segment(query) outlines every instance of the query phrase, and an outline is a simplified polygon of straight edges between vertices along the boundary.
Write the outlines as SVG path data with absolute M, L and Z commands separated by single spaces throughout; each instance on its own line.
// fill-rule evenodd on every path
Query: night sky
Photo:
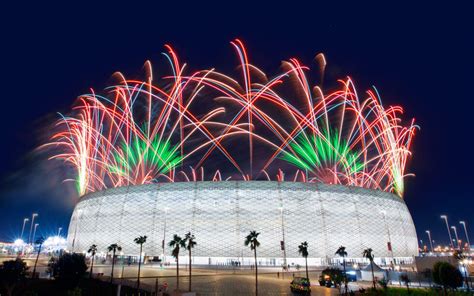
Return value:
M 164 43 L 170 43 L 192 70 L 214 67 L 226 73 L 233 73 L 238 61 L 228 41 L 238 38 L 244 41 L 249 51 L 251 61 L 269 73 L 277 73 L 281 60 L 296 57 L 310 66 L 316 53 L 324 52 L 328 63 L 328 80 L 334 82 L 349 75 L 353 78 L 360 93 L 374 84 L 379 91 L 385 106 L 399 104 L 405 108 L 405 119 L 415 118 L 421 129 L 416 135 L 408 170 L 417 176 L 407 179 L 405 199 L 413 216 L 419 237 L 427 242 L 425 230 L 432 229 L 434 241 L 447 243 L 447 233 L 439 215 L 447 213 L 451 224 L 460 227 L 459 220 L 465 220 L 474 239 L 474 200 L 472 191 L 474 159 L 470 153 L 473 146 L 473 113 L 474 101 L 472 89 L 474 62 L 474 25 L 467 6 L 393 6 L 347 7 L 341 3 L 334 7 L 296 3 L 291 6 L 229 3 L 219 5 L 189 4 L 181 3 L 174 7 L 162 5 L 60 6 L 29 6 L 23 3 L 15 7 L 10 4 L 2 7 L 1 18 L 0 73 L 2 82 L 0 127 L 2 134 L 0 149 L 0 240 L 11 240 L 20 234 L 22 219 L 36 210 L 39 214 L 39 234 L 50 235 L 61 225 L 66 230 L 76 197 L 71 187 L 60 182 L 64 177 L 60 169 L 32 151 L 45 140 L 48 128 L 57 118 L 56 112 L 67 112 L 78 95 L 88 92 L 90 87 L 100 90 L 107 86 L 113 73 L 118 70 L 132 77 L 139 75 L 145 60 L 160 61 Z

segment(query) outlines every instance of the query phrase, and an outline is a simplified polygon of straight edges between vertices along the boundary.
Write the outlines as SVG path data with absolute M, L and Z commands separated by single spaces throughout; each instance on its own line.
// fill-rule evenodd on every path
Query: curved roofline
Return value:
M 131 188 L 159 188 L 159 190 L 166 190 L 175 187 L 194 189 L 198 186 L 207 185 L 212 185 L 217 190 L 221 185 L 224 189 L 229 187 L 222 184 L 228 184 L 235 183 L 237 187 L 246 187 L 246 185 L 254 184 L 258 183 L 263 184 L 275 184 L 277 187 L 290 188 L 298 190 L 321 191 L 340 191 L 341 189 L 348 190 L 354 193 L 360 192 L 371 193 L 370 195 L 376 195 L 380 197 L 402 201 L 404 199 L 393 193 L 380 190 L 361 187 L 336 184 L 314 183 L 305 182 L 279 181 L 268 181 L 254 180 L 250 181 L 238 180 L 230 180 L 228 181 L 200 181 L 178 182 L 155 183 L 151 184 L 131 185 L 116 187 L 88 193 L 79 198 L 79 202 L 85 200 L 106 194 L 121 193 L 128 193 Z M 268 189 L 268 187 L 263 187 L 260 189 Z M 251 188 L 258 190 L 259 188 Z

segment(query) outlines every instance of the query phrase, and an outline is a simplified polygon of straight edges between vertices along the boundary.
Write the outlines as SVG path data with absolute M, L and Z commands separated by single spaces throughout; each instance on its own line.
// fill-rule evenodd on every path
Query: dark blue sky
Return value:
M 474 102 L 471 89 L 474 69 L 473 46 L 474 26 L 469 8 L 458 5 L 442 6 L 414 4 L 361 7 L 334 6 L 328 7 L 309 1 L 311 5 L 302 3 L 261 5 L 254 3 L 249 6 L 229 2 L 213 5 L 179 3 L 174 7 L 155 4 L 49 6 L 43 3 L 36 6 L 8 4 L 2 8 L 1 17 L 0 73 L 2 82 L 0 127 L 2 134 L 0 149 L 0 240 L 12 239 L 19 233 L 22 219 L 34 210 L 40 212 L 41 233 L 55 232 L 58 226 L 67 227 L 75 198 L 69 187 L 60 183 L 61 173 L 31 151 L 42 142 L 47 128 L 56 118 L 55 112 L 68 110 L 77 95 L 87 92 L 90 87 L 101 89 L 106 86 L 113 72 L 119 70 L 132 76 L 139 74 L 145 59 L 159 60 L 165 43 L 171 43 L 192 69 L 215 67 L 226 72 L 233 70 L 237 62 L 228 41 L 238 37 L 246 43 L 252 61 L 269 73 L 276 73 L 281 60 L 296 56 L 309 65 L 316 53 L 325 52 L 331 81 L 351 74 L 360 90 L 376 85 L 385 104 L 399 104 L 404 106 L 407 118 L 415 117 L 421 128 L 414 141 L 414 155 L 408 169 L 417 176 L 407 181 L 405 199 L 412 213 L 420 238 L 426 240 L 425 229 L 431 229 L 435 241 L 446 241 L 447 233 L 438 215 L 444 213 L 459 227 L 458 220 L 466 220 L 474 238 L 474 201 L 472 190 L 474 160 L 471 154 Z

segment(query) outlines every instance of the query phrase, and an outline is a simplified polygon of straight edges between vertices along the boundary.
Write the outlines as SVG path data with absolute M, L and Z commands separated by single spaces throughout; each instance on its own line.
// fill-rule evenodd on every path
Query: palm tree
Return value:
M 376 289 L 376 286 L 374 273 L 373 264 L 374 259 L 373 250 L 370 248 L 368 248 L 364 250 L 362 256 L 363 254 L 363 257 L 368 259 L 370 262 L 372 275 L 373 283 L 373 288 Z
M 189 252 L 189 292 L 191 292 L 191 279 L 192 271 L 191 273 L 192 259 L 192 250 L 195 246 L 197 244 L 195 240 L 195 236 L 189 232 L 185 235 L 186 248 Z
M 338 255 L 343 258 L 343 265 L 344 275 L 345 291 L 345 295 L 347 295 L 348 289 L 347 283 L 346 266 L 345 257 L 347 257 L 347 252 L 344 250 L 347 249 L 343 246 L 340 246 L 335 253 L 337 255 Z
M 139 292 L 140 284 L 140 277 L 141 261 L 143 245 L 146 241 L 147 237 L 146 235 L 144 236 L 140 236 L 134 239 L 134 241 L 135 243 L 140 245 L 139 263 L 138 269 L 137 284 L 137 289 Z
M 177 264 L 176 268 L 177 276 L 177 290 L 179 290 L 179 254 L 180 248 L 184 248 L 186 247 L 185 242 L 186 241 L 176 234 L 174 234 L 173 239 L 167 244 L 171 247 L 173 247 L 172 254 L 172 256 L 176 258 L 176 262 Z
M 250 246 L 250 249 L 254 251 L 255 267 L 255 279 L 256 295 L 258 295 L 258 273 L 257 254 L 257 247 L 259 247 L 261 243 L 257 240 L 259 233 L 255 231 L 251 231 L 246 237 L 245 242 L 244 241 L 245 246 Z
M 406 285 L 407 289 L 407 293 L 410 294 L 409 286 L 410 280 L 407 273 L 405 273 L 400 275 L 400 280 Z
M 116 251 L 120 251 L 119 252 L 123 249 L 118 244 L 114 243 L 107 247 L 108 252 L 112 252 L 112 264 L 111 279 L 110 281 L 112 284 L 113 280 L 114 273 L 115 257 Z
M 95 256 L 97 251 L 97 245 L 93 244 L 92 244 L 88 250 L 87 252 L 90 254 L 91 254 L 92 259 L 91 260 L 91 267 L 89 277 L 92 278 L 93 271 L 94 259 Z
M 38 251 L 34 266 L 33 273 L 32 272 L 32 277 L 36 276 L 35 275 L 37 264 L 41 250 L 43 244 L 45 240 L 42 236 L 38 238 L 35 243 L 38 245 Z
M 308 266 L 307 262 L 307 258 L 309 254 L 308 251 L 308 245 L 307 241 L 303 241 L 298 247 L 298 250 L 299 254 L 303 256 L 305 258 L 306 270 L 306 277 L 308 280 L 309 282 Z

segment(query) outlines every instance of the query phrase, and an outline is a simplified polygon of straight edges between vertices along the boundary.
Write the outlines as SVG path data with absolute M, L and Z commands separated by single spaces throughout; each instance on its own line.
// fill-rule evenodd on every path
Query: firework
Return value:
M 282 71 L 271 79 L 262 71 L 250 63 L 247 52 L 241 41 L 235 40 L 232 44 L 239 56 L 241 77 L 236 79 L 212 69 L 197 71 L 190 75 L 185 74 L 186 65 L 180 63 L 174 51 L 168 46 L 166 56 L 171 66 L 171 73 L 155 83 L 150 62 L 145 62 L 147 77 L 143 81 L 127 80 L 120 72 L 115 75 L 119 83 L 106 89 L 104 94 L 89 93 L 80 97 L 71 115 L 61 117 L 57 124 L 59 130 L 45 146 L 55 147 L 52 159 L 62 159 L 75 169 L 75 182 L 80 195 L 105 188 L 168 181 L 229 180 L 222 173 L 230 174 L 227 163 L 231 164 L 241 179 L 248 180 L 260 178 L 285 180 L 284 171 L 290 173 L 292 181 L 317 182 L 365 187 L 403 194 L 406 163 L 411 154 L 410 147 L 417 127 L 412 119 L 407 126 L 402 121 L 403 110 L 400 106 L 383 107 L 376 89 L 367 91 L 364 100 L 360 98 L 351 79 L 341 80 L 339 89 L 325 95 L 320 85 L 311 86 L 307 77 L 308 68 L 294 58 L 282 63 Z M 205 178 L 204 164 L 223 163 Z M 322 71 L 327 64 L 322 54 L 316 57 Z M 238 149 L 234 145 L 236 138 L 239 142 Z M 241 161 L 244 153 L 247 160 Z M 247 152 L 241 152 L 244 145 Z

